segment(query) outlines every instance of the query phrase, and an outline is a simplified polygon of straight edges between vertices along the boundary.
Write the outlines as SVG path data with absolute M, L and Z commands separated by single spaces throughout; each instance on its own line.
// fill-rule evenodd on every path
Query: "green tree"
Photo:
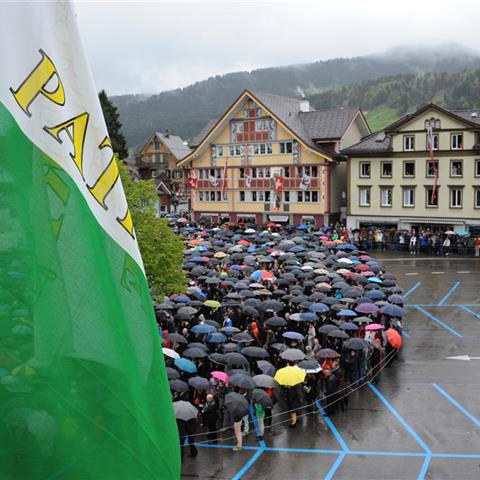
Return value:
M 128 152 L 125 138 L 121 130 L 122 126 L 119 120 L 119 115 L 117 107 L 113 105 L 109 99 L 104 89 L 99 94 L 99 98 L 101 106 L 106 123 L 107 129 L 112 143 L 113 151 L 117 153 L 120 159 L 124 159 L 128 157 Z
M 155 187 L 155 183 L 151 180 L 142 180 L 132 181 L 123 162 L 117 161 L 123 186 L 132 216 L 136 234 L 143 261 L 148 282 L 154 297 L 160 298 L 165 295 L 169 295 L 173 293 L 180 293 L 185 291 L 187 281 L 186 276 L 182 269 L 183 263 L 183 241 L 173 233 L 165 219 L 159 218 L 156 214 L 155 203 L 158 199 Z

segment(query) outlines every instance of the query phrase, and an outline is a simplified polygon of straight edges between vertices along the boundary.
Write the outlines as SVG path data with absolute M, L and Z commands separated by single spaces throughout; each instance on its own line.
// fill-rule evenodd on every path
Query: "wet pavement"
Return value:
M 318 412 L 304 411 L 295 430 L 288 429 L 283 415 L 275 416 L 273 432 L 265 432 L 265 442 L 258 442 L 252 434 L 246 437 L 243 452 L 232 452 L 232 439 L 226 439 L 217 445 L 201 444 L 197 458 L 185 457 L 182 474 L 183 479 L 336 479 L 435 479 L 480 480 L 480 260 L 472 258 L 415 258 L 388 253 L 377 255 L 399 279 L 399 283 L 405 290 L 408 313 L 404 348 L 396 362 L 383 371 L 374 385 L 368 384 L 350 396 L 348 409 L 329 418 Z M 446 358 L 466 355 L 479 358 L 463 360 Z

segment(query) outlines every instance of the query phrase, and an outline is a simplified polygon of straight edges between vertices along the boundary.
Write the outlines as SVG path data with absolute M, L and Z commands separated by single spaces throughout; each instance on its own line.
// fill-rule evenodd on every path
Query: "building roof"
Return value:
M 476 123 L 480 125 L 480 109 L 466 110 L 467 109 L 463 110 L 450 110 L 452 113 L 469 121 L 472 122 Z
M 476 126 L 480 125 L 480 111 L 476 110 L 448 110 L 443 107 L 430 103 L 420 108 L 416 111 L 404 115 L 381 131 L 373 133 L 363 138 L 360 142 L 345 149 L 341 153 L 345 155 L 387 153 L 392 150 L 390 133 L 395 133 L 400 126 L 404 125 L 417 116 L 427 111 L 428 109 L 433 108 L 451 117 L 464 122 L 468 125 L 472 126 Z M 472 115 L 472 113 L 477 115 Z
M 155 136 L 165 145 L 178 160 L 181 160 L 187 156 L 192 150 L 186 145 L 181 137 L 171 134 L 167 132 L 164 133 L 160 132 L 155 132 Z
M 350 124 L 358 112 L 359 108 L 353 108 L 349 107 L 347 108 L 328 109 L 308 112 L 301 112 L 299 115 L 302 122 L 312 138 L 318 141 L 327 140 L 332 140 L 341 139 Z
M 377 131 L 363 138 L 360 142 L 342 150 L 341 154 L 350 155 L 368 153 L 386 153 L 392 151 L 391 141 L 391 137 L 384 132 L 386 131 Z
M 248 94 L 257 100 L 283 123 L 304 142 L 310 147 L 316 150 L 323 149 L 330 155 L 333 153 L 327 148 L 319 146 L 316 142 L 328 141 L 340 140 L 350 124 L 359 110 L 358 108 L 345 108 L 321 110 L 317 111 L 313 110 L 305 112 L 301 111 L 301 103 L 307 100 L 289 98 L 273 94 L 251 90 L 246 90 L 244 93 Z M 196 136 L 192 142 L 192 146 L 197 147 L 216 125 L 220 119 L 215 120 L 210 120 L 200 133 Z
M 218 121 L 218 119 L 210 119 L 207 123 L 202 129 L 199 134 L 196 135 L 191 142 L 191 146 L 194 147 L 198 146 L 204 138 L 216 124 Z

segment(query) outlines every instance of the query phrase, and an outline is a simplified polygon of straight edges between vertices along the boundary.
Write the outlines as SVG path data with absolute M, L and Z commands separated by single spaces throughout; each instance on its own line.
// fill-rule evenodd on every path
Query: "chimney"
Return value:
M 300 102 L 300 112 L 309 112 L 310 110 L 310 105 L 309 100 L 308 100 L 304 98 Z
M 164 134 L 164 135 L 167 139 L 168 137 L 169 139 L 170 133 L 169 129 L 167 129 Z

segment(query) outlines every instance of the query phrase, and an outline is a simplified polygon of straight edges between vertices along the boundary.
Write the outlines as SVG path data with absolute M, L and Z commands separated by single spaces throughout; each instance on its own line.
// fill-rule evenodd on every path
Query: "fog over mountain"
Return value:
M 153 95 L 127 95 L 115 96 L 111 99 L 118 107 L 123 128 L 129 147 L 142 144 L 153 131 L 168 129 L 186 139 L 190 139 L 197 134 L 208 120 L 219 116 L 245 88 L 292 97 L 310 96 L 337 87 L 355 84 L 362 81 L 408 74 L 419 76 L 431 72 L 436 73 L 440 72 L 451 73 L 480 67 L 480 54 L 455 44 L 448 44 L 435 47 L 418 48 L 408 47 L 400 47 L 377 54 L 350 58 L 338 58 L 304 64 L 264 68 L 246 72 L 236 72 L 208 78 L 184 88 L 163 92 Z

